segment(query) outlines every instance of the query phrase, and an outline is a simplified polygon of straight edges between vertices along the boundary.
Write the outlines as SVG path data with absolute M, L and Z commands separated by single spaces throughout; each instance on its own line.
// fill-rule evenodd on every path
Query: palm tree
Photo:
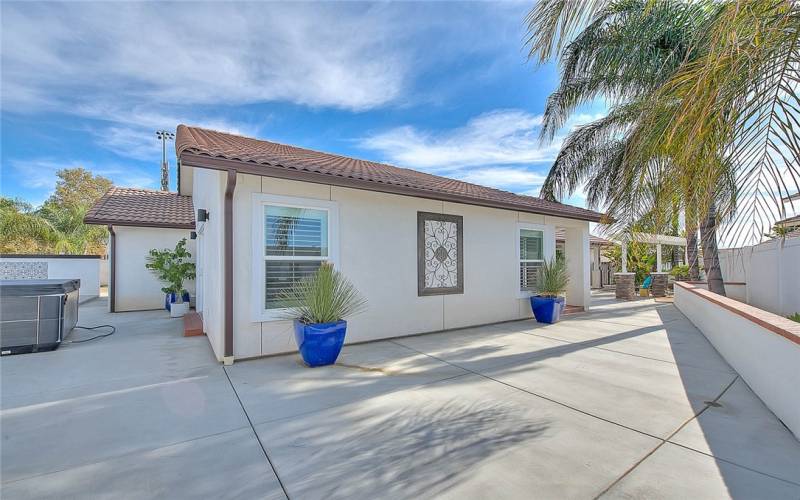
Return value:
M 642 164 L 626 161 L 625 152 L 627 145 L 626 132 L 630 131 L 638 119 L 646 102 L 645 98 L 667 80 L 687 57 L 692 38 L 708 19 L 709 8 L 698 4 L 687 7 L 674 3 L 660 3 L 651 7 L 646 0 L 610 3 L 563 49 L 561 85 L 548 99 L 544 115 L 542 137 L 550 140 L 576 107 L 601 95 L 612 98 L 614 104 L 606 117 L 578 128 L 567 137 L 542 189 L 542 196 L 549 198 L 561 198 L 587 180 L 588 204 L 595 207 L 607 203 L 618 205 L 620 201 L 628 198 L 628 189 L 639 189 L 652 195 L 649 203 L 636 208 L 652 206 L 660 190 L 652 183 L 661 177 L 665 156 Z M 699 277 L 696 247 L 697 218 L 686 216 L 690 271 L 695 279 Z M 666 221 L 675 221 L 675 215 L 660 221 L 655 211 L 645 209 L 645 213 L 637 214 L 637 229 L 652 232 L 662 232 Z M 537 23 L 548 18 L 535 10 L 530 15 L 532 56 L 537 45 Z M 672 209 L 680 209 L 680 197 L 669 200 Z M 637 182 L 635 187 L 622 182 L 624 177 Z M 624 170 L 639 173 L 639 177 L 623 175 Z M 544 1 L 538 7 L 546 10 L 549 5 Z
M 698 220 L 710 289 L 725 293 L 718 263 L 716 229 L 719 222 L 728 222 L 727 234 L 741 242 L 749 225 L 751 235 L 764 233 L 759 229 L 777 212 L 766 207 L 778 205 L 789 181 L 797 187 L 800 145 L 791 131 L 792 124 L 799 124 L 800 105 L 796 91 L 798 79 L 798 5 L 790 1 L 715 2 L 572 0 L 540 0 L 528 16 L 530 56 L 542 62 L 556 55 L 562 59 L 562 84 L 548 102 L 543 133 L 552 134 L 578 104 L 600 95 L 612 98 L 610 115 L 569 135 L 544 186 L 544 196 L 558 197 L 588 180 L 589 203 L 606 203 L 608 213 L 631 226 L 646 213 L 657 213 L 655 220 L 671 220 L 676 209 L 685 213 L 689 239 Z
M 47 203 L 36 211 L 27 203 L 3 198 L 0 202 L 0 231 L 4 236 L 0 251 L 12 253 L 99 254 L 105 254 L 106 230 L 99 226 L 90 226 L 83 223 L 83 219 L 87 210 L 85 206 L 67 207 L 58 207 Z
M 800 3 L 790 0 L 752 0 L 746 2 L 722 1 L 709 27 L 699 34 L 693 48 L 695 57 L 685 63 L 651 96 L 650 104 L 641 117 L 643 126 L 632 139 L 631 156 L 646 155 L 654 144 L 669 150 L 679 164 L 696 163 L 693 177 L 699 193 L 707 193 L 720 182 L 735 186 L 734 196 L 727 198 L 701 196 L 698 200 L 702 212 L 728 222 L 723 234 L 732 242 L 739 245 L 759 240 L 780 216 L 782 205 L 781 198 L 800 188 L 800 143 L 794 130 L 800 123 L 800 42 Z

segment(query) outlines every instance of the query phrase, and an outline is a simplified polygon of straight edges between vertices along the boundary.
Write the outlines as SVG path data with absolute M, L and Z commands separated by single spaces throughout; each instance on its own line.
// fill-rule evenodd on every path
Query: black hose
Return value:
M 77 326 L 73 327 L 76 329 L 90 330 L 94 330 L 102 328 L 110 328 L 111 331 L 107 333 L 98 335 L 87 339 L 76 340 L 66 341 L 63 343 L 80 343 L 87 342 L 98 339 L 107 337 L 113 335 L 117 329 L 111 325 L 100 325 L 98 326 L 91 327 Z

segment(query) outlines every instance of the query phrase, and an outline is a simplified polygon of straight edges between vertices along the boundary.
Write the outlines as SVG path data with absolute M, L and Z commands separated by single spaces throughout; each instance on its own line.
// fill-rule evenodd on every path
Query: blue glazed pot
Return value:
M 335 363 L 344 343 L 347 322 L 343 320 L 331 323 L 305 324 L 296 319 L 294 325 L 296 342 L 302 358 L 307 365 L 313 367 L 329 365 Z
M 558 322 L 561 314 L 565 306 L 565 301 L 564 297 L 552 297 L 534 296 L 530 298 L 532 311 L 537 321 L 537 322 L 550 324 Z
M 173 293 L 165 294 L 165 309 L 170 312 L 171 309 L 171 304 L 177 301 L 176 293 L 172 292 Z M 190 295 L 188 292 L 184 292 L 182 296 L 183 302 L 190 303 Z

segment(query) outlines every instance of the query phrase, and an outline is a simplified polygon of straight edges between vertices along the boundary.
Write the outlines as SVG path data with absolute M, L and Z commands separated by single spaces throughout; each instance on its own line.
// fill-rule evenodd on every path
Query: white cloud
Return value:
M 2 3 L 2 91 L 0 107 L 4 112 L 31 113 L 60 113 L 94 121 L 82 122 L 99 146 L 131 159 L 158 161 L 162 152 L 153 132 L 159 129 L 173 130 L 179 122 L 235 133 L 258 135 L 258 126 L 216 118 L 218 107 L 280 101 L 353 110 L 369 109 L 396 100 L 403 88 L 411 59 L 401 48 L 403 35 L 395 30 L 384 9 L 352 5 L 253 3 L 215 3 L 197 4 L 132 2 L 120 3 Z M 249 117 L 259 125 L 270 119 L 270 115 Z
M 530 195 L 537 196 L 539 189 L 546 177 L 546 173 L 528 170 L 524 168 L 494 167 L 479 169 L 471 169 L 458 176 L 460 180 L 472 183 L 501 189 L 508 190 Z M 526 188 L 521 191 L 520 188 Z
M 196 118 L 183 114 L 152 113 L 135 109 L 126 111 L 114 108 L 105 107 L 101 109 L 87 107 L 80 110 L 83 115 L 106 120 L 108 125 L 91 130 L 99 145 L 122 156 L 143 160 L 158 161 L 161 156 L 161 143 L 156 139 L 155 131 L 162 129 L 173 131 L 177 123 L 184 123 L 241 135 L 257 135 L 257 129 L 246 125 L 233 123 L 218 119 Z M 173 156 L 173 147 L 168 145 L 168 158 Z
M 563 140 L 563 134 L 557 135 L 552 143 L 542 144 L 539 139 L 539 131 L 542 121 L 541 115 L 535 115 L 522 110 L 511 109 L 491 111 L 472 118 L 463 126 L 452 129 L 433 132 L 421 131 L 410 125 L 398 127 L 366 137 L 359 142 L 361 147 L 379 152 L 386 161 L 408 167 L 434 172 L 446 172 L 478 166 L 484 167 L 488 166 L 550 163 L 555 159 Z M 578 114 L 565 125 L 564 129 L 568 130 L 603 116 L 602 114 Z
M 3 3 L 3 108 L 16 109 L 59 102 L 63 107 L 100 103 L 130 102 L 136 99 L 162 104 L 236 104 L 275 101 L 357 110 L 368 109 L 391 101 L 399 97 L 412 61 L 402 43 L 406 38 L 384 8 L 355 5 L 259 3 L 79 3 Z
M 21 161 L 11 160 L 10 165 L 10 174 L 14 176 L 18 183 L 25 188 L 50 192 L 55 188 L 57 170 L 82 167 L 96 175 L 100 175 L 111 179 L 117 185 L 122 185 L 128 187 L 155 188 L 158 180 L 154 175 L 142 169 L 116 165 L 108 165 L 98 166 L 92 162 L 72 160 L 62 161 L 51 158 L 40 158 Z
M 377 151 L 384 161 L 406 167 L 414 168 L 474 183 L 537 197 L 550 165 L 560 149 L 566 132 L 580 125 L 601 118 L 604 113 L 579 113 L 570 119 L 551 144 L 542 144 L 539 139 L 539 131 L 543 117 L 522 110 L 510 109 L 487 112 L 469 120 L 465 125 L 448 130 L 432 131 L 422 131 L 409 125 L 394 128 L 362 139 L 358 145 L 366 149 Z M 585 194 L 582 187 L 564 202 L 585 207 Z
M 498 19 L 517 19 L 520 7 L 477 3 L 468 8 L 453 8 L 432 4 L 280 3 L 272 2 L 236 3 L 68 2 L 54 3 L 2 2 L 2 91 L 0 107 L 4 112 L 31 113 L 58 113 L 101 121 L 90 125 L 99 145 L 124 156 L 153 160 L 160 152 L 152 133 L 159 128 L 171 129 L 181 122 L 256 136 L 267 117 L 248 114 L 234 122 L 215 120 L 221 108 L 282 101 L 314 107 L 330 107 L 357 112 L 432 96 L 410 96 L 414 80 L 442 60 L 458 60 L 466 54 L 497 52 L 497 46 L 519 43 L 513 30 L 500 33 L 486 26 L 506 25 Z M 476 14 L 486 23 L 474 26 Z M 467 28 L 474 34 L 466 40 L 463 35 Z
M 558 145 L 540 146 L 537 129 L 541 124 L 541 116 L 518 110 L 496 110 L 473 118 L 463 126 L 455 129 L 436 132 L 422 132 L 411 126 L 404 126 L 388 130 L 363 139 L 360 144 L 363 148 L 380 152 L 388 161 L 409 167 L 441 172 L 476 166 L 521 164 L 552 161 L 558 150 Z

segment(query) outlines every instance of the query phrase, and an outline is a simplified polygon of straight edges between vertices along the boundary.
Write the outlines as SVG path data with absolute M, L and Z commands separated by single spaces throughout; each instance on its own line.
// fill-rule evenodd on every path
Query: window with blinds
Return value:
M 265 205 L 264 211 L 265 309 L 278 309 L 290 306 L 281 299 L 282 293 L 303 279 L 314 273 L 329 256 L 328 210 L 320 209 Z
M 524 229 L 520 229 L 519 234 L 520 254 L 520 290 L 535 292 L 538 288 L 540 270 L 544 261 L 543 243 L 544 237 L 543 232 L 539 230 Z

